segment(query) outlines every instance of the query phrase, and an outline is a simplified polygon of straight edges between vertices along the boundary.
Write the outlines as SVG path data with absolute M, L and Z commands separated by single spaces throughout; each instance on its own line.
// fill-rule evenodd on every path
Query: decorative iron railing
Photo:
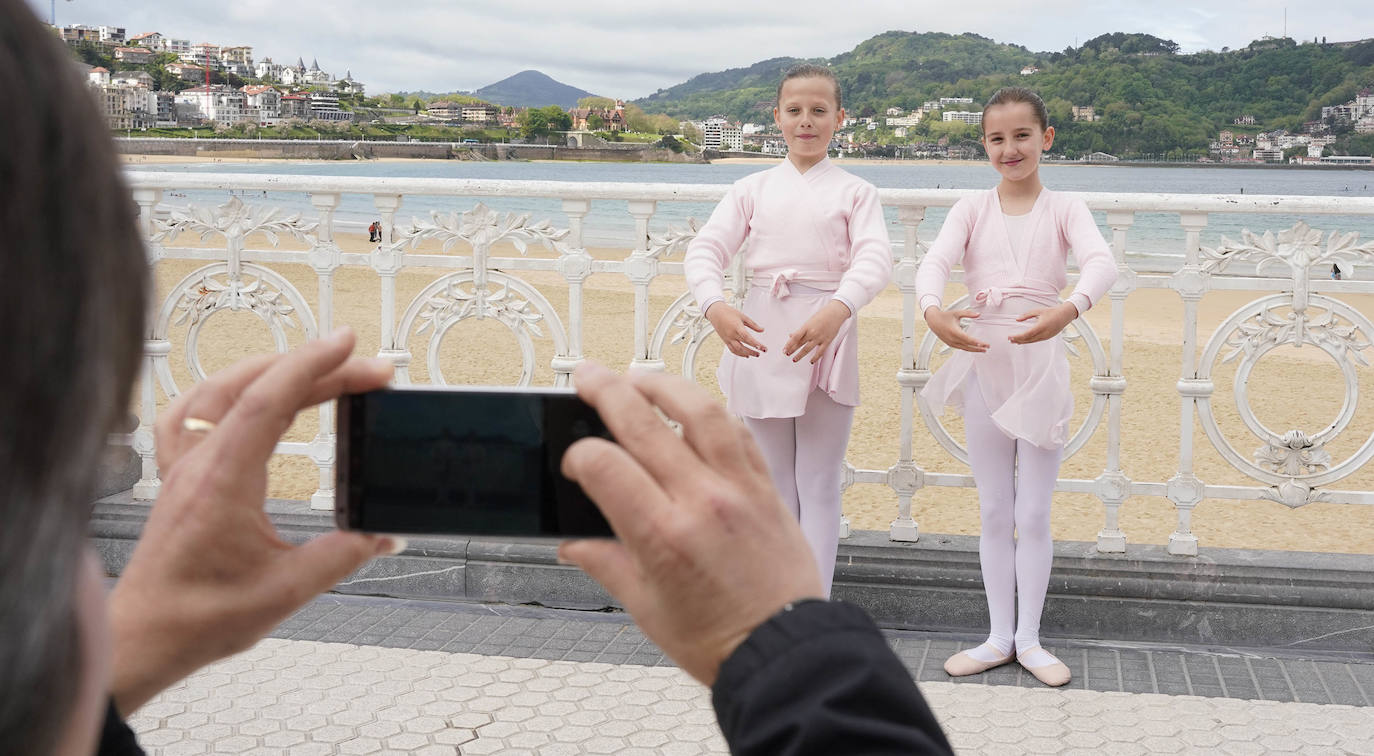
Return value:
M 144 461 L 135 497 L 153 498 L 159 485 L 152 431 L 159 391 L 173 397 L 180 391 L 169 360 L 179 350 L 194 381 L 205 377 L 197 346 L 201 327 L 219 311 L 252 312 L 267 326 L 277 350 L 285 350 L 292 329 L 309 339 L 334 327 L 336 272 L 346 268 L 369 268 L 380 279 L 380 355 L 396 364 L 398 383 L 410 382 L 414 343 L 427 339 L 423 362 L 430 382 L 446 383 L 439 348 L 450 329 L 467 319 L 492 319 L 508 328 L 520 347 L 521 384 L 548 370 L 555 384 L 564 384 L 584 354 L 583 286 L 591 276 L 621 276 L 633 289 L 633 349 L 625 361 L 634 368 L 665 369 L 665 349 L 682 349 L 681 372 L 694 376 L 700 347 L 713 334 L 686 290 L 661 312 L 651 311 L 650 284 L 682 275 L 681 254 L 696 231 L 693 222 L 651 230 L 661 204 L 716 202 L 725 186 L 130 172 L 129 177 L 154 266 L 167 259 L 204 261 L 165 295 L 148 330 L 138 429 L 125 437 Z M 1295 508 L 1316 501 L 1374 505 L 1374 491 L 1337 488 L 1374 455 L 1374 434 L 1360 441 L 1355 452 L 1337 462 L 1329 452 L 1333 441 L 1350 431 L 1374 323 L 1338 295 L 1374 293 L 1374 282 L 1358 276 L 1327 280 L 1333 263 L 1351 271 L 1374 262 L 1374 237 L 1334 232 L 1325 237 L 1306 222 L 1205 247 L 1200 242 L 1211 215 L 1290 215 L 1312 220 L 1328 216 L 1354 217 L 1374 229 L 1374 198 L 1229 195 L 1083 194 L 1091 209 L 1102 212 L 1121 276 L 1109 295 L 1112 334 L 1106 346 L 1085 319 L 1064 332 L 1071 351 L 1091 361 L 1092 404 L 1065 450 L 1070 457 L 1098 433 L 1106 434 L 1106 468 L 1095 478 L 1060 478 L 1056 490 L 1094 494 L 1104 506 L 1104 523 L 1096 542 L 1100 552 L 1125 551 L 1118 511 L 1127 496 L 1167 497 L 1178 513 L 1168 550 L 1177 555 L 1197 554 L 1197 540 L 1189 528 L 1192 511 L 1203 498 L 1268 499 Z M 896 498 L 890 538 L 916 541 L 912 496 L 927 486 L 972 487 L 968 471 L 925 469 L 913 460 L 913 444 L 928 437 L 961 461 L 966 450 L 918 395 L 942 346 L 928 333 L 920 340 L 913 279 L 924 248 L 917 235 L 929 208 L 947 208 L 968 192 L 950 190 L 880 190 L 884 206 L 896 211 L 894 284 L 904 301 L 897 385 L 901 412 L 897 457 L 887 469 L 845 467 L 845 486 L 886 486 Z M 1131 377 L 1123 373 L 1125 299 L 1143 288 L 1177 291 L 1183 311 L 1177 395 L 1135 398 L 1180 412 L 1176 470 L 1165 480 L 1132 480 L 1121 468 L 1123 396 Z M 1322 429 L 1269 429 L 1249 404 L 1246 379 L 1264 356 L 1280 346 L 1312 346 L 1332 357 L 1345 379 L 1345 398 L 1335 421 Z M 1176 216 L 1182 232 L 1180 264 L 1168 274 L 1133 268 L 1127 257 L 1127 239 L 1139 214 Z M 593 257 L 583 239 L 594 202 L 624 202 L 638 242 L 618 260 Z M 368 195 L 382 225 L 382 240 L 362 252 L 345 252 L 335 241 L 341 197 Z M 328 408 L 320 409 L 318 432 L 309 442 L 281 442 L 277 453 L 309 457 L 321 472 L 312 507 L 333 508 L 333 419 Z M 1232 313 L 1199 351 L 1198 304 L 1213 289 L 1269 292 Z M 1208 484 L 1195 474 L 1195 422 L 1226 461 L 1247 480 L 1243 485 Z M 1251 435 L 1245 443 L 1228 437 L 1216 420 L 1218 366 L 1236 363 L 1229 401 Z M 488 198 L 559 201 L 566 223 L 487 208 Z M 313 217 L 242 199 L 248 192 L 308 195 Z M 397 216 L 406 197 L 441 198 L 453 211 L 407 222 Z M 318 297 L 310 302 L 273 264 L 306 264 L 318 278 Z M 413 267 L 440 271 L 436 278 L 406 302 L 398 298 L 397 275 Z M 538 271 L 561 277 L 568 299 L 562 311 L 521 274 Z M 229 200 L 175 207 L 170 198 L 223 190 Z M 551 339 L 553 359 L 539 365 L 534 343 Z M 182 233 L 191 233 L 216 246 L 173 246 Z M 293 238 L 302 250 L 280 249 L 280 237 Z M 524 256 L 528 244 L 549 250 L 544 256 Z M 180 344 L 170 341 L 173 326 L 185 330 Z M 268 246 L 249 246 L 249 236 L 266 240 Z M 520 256 L 497 254 L 512 245 Z M 738 264 L 729 279 L 742 280 Z

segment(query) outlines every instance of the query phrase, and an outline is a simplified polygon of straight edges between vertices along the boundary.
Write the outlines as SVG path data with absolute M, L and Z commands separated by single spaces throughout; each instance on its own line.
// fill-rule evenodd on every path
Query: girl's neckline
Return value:
M 1045 187 L 1041 186 L 1030 206 L 1024 213 L 1008 213 L 1004 208 L 1002 202 L 1002 197 L 997 187 L 993 187 L 992 191 L 997 202 L 999 210 L 1005 218 L 1022 218 L 1027 217 L 1034 213 L 1049 190 Z
M 819 169 L 822 169 L 831 164 L 827 155 L 811 165 L 805 170 L 800 169 L 790 158 L 785 157 L 784 162 L 791 167 L 796 174 L 802 177 L 806 177 Z

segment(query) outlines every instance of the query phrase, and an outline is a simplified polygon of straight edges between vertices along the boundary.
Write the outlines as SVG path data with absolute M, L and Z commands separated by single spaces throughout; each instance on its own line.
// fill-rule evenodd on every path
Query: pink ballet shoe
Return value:
M 990 662 L 982 661 L 973 657 L 966 651 L 962 651 L 946 659 L 944 669 L 950 676 L 957 677 L 978 674 L 1009 662 L 1015 657 L 1014 653 L 1008 653 L 1005 657 Z
M 1039 647 L 1037 646 L 1026 650 L 1017 655 L 1018 662 L 1037 679 L 1049 687 L 1060 687 L 1071 681 L 1071 673 L 1068 667 L 1051 654 L 1045 653 L 1055 659 L 1052 663 L 1036 667 L 1029 666 L 1020 658 Z

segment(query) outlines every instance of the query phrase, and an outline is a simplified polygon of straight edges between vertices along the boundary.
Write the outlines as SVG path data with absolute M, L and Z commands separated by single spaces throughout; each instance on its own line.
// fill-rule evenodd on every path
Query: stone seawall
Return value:
M 699 156 L 677 153 L 664 148 L 650 146 L 636 147 L 625 145 L 580 148 L 555 145 L 523 145 L 496 143 L 471 144 L 451 142 L 400 142 L 329 140 L 183 139 L 115 138 L 118 150 L 125 154 L 201 157 L 208 161 L 221 158 L 311 159 L 318 160 L 361 160 L 383 158 L 461 160 L 574 160 L 628 162 L 703 162 Z

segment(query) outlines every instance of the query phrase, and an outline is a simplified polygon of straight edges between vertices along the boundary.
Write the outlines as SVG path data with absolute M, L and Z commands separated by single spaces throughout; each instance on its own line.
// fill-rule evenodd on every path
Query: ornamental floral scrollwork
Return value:
M 1220 361 L 1226 364 L 1243 355 L 1246 360 L 1252 360 L 1280 345 L 1309 343 L 1325 351 L 1338 361 L 1349 359 L 1363 366 L 1370 364 L 1362 353 L 1372 345 L 1363 330 L 1331 309 L 1318 307 L 1319 315 L 1309 315 L 1310 308 L 1300 313 L 1287 302 L 1277 302 L 1263 308 L 1249 319 L 1237 324 L 1226 337 L 1225 345 L 1231 349 Z
M 1301 430 L 1289 430 L 1283 435 L 1278 444 L 1268 444 L 1257 449 L 1254 454 L 1256 463 L 1280 474 L 1292 476 L 1305 475 L 1328 470 L 1331 465 L 1331 456 L 1321 445 L 1316 443 Z
M 1257 272 L 1267 273 L 1277 266 L 1287 266 L 1292 271 L 1305 270 L 1317 265 L 1374 263 L 1374 242 L 1358 243 L 1358 232 L 1342 233 L 1334 231 L 1328 237 L 1325 249 L 1321 248 L 1322 232 L 1312 228 L 1306 223 L 1299 220 L 1293 227 L 1279 232 L 1267 231 L 1260 237 L 1247 229 L 1242 230 L 1240 243 L 1222 236 L 1219 248 L 1201 248 L 1202 263 L 1201 270 L 1207 273 L 1219 272 L 1235 261 L 1255 263 Z
M 544 319 L 541 313 L 532 309 L 529 301 L 522 298 L 512 291 L 508 283 L 497 292 L 489 292 L 475 288 L 463 289 L 456 280 L 450 280 L 441 292 L 427 297 L 417 317 L 419 324 L 415 329 L 416 335 L 432 329 L 436 332 L 446 323 L 471 317 L 493 317 L 514 330 L 524 328 L 536 337 L 542 337 L 543 333 L 537 324 Z
M 677 229 L 670 224 L 664 234 L 650 234 L 646 256 L 655 259 L 661 259 L 684 251 L 699 232 L 698 224 L 694 217 L 688 217 L 686 229 Z
M 693 301 L 682 308 L 673 318 L 668 329 L 673 332 L 668 344 L 675 345 L 686 342 L 694 342 L 704 338 L 706 334 L 712 331 L 712 327 L 702 313 L 699 306 Z
M 448 213 L 432 212 L 430 222 L 412 219 L 412 229 L 401 236 L 413 250 L 422 242 L 429 239 L 441 239 L 443 252 L 450 252 L 460 241 L 468 243 L 475 250 L 485 251 L 498 242 L 509 241 L 524 255 L 529 244 L 537 243 L 559 254 L 568 254 L 572 251 L 562 242 L 570 230 L 556 228 L 547 220 L 531 224 L 529 213 L 519 214 L 495 211 L 479 202 L 470 210 L 460 214 L 455 212 Z
M 215 311 L 226 310 L 237 311 L 248 310 L 257 315 L 271 327 L 296 328 L 297 324 L 291 315 L 296 309 L 285 300 L 281 291 L 264 282 L 260 276 L 245 281 L 243 277 L 226 274 L 224 281 L 207 272 L 196 287 L 185 289 L 175 308 L 182 313 L 175 321 L 175 325 L 191 324 L 196 325 Z
M 317 242 L 314 232 L 319 223 L 303 221 L 299 213 L 287 216 L 281 214 L 278 208 L 245 205 L 238 197 L 231 197 L 227 203 L 211 208 L 192 205 L 185 210 L 173 209 L 168 219 L 155 221 L 156 232 L 150 239 L 155 242 L 162 242 L 182 232 L 199 233 L 202 241 L 217 233 L 230 240 L 238 240 L 253 233 L 263 233 L 274 246 L 278 244 L 280 235 L 288 235 L 314 246 Z

